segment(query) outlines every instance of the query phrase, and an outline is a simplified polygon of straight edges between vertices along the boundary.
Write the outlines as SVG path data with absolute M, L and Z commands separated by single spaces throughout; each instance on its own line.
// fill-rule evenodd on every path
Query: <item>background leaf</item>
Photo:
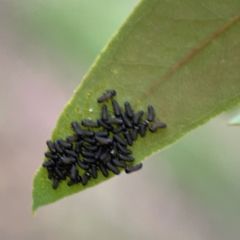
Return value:
M 240 114 L 238 114 L 238 115 L 234 117 L 229 121 L 229 125 L 240 125 Z
M 152 104 L 155 108 L 158 117 L 169 125 L 167 130 L 157 134 L 149 134 L 145 139 L 139 139 L 132 148 L 136 162 L 140 162 L 148 156 L 172 143 L 194 128 L 202 124 L 214 116 L 236 105 L 240 100 L 240 85 L 238 68 L 240 59 L 240 35 L 239 10 L 240 4 L 236 1 L 231 1 L 226 4 L 222 1 L 203 1 L 199 3 L 194 3 L 190 1 L 152 1 L 142 2 L 111 42 L 85 78 L 83 83 L 77 90 L 60 117 L 51 139 L 63 138 L 73 133 L 70 127 L 71 121 L 84 118 L 96 119 L 100 112 L 100 108 L 95 99 L 107 89 L 115 89 L 118 94 L 116 98 L 122 105 L 125 101 L 139 104 L 135 105 L 135 110 L 146 109 L 148 104 Z M 87 188 L 75 186 L 71 188 L 62 183 L 56 192 L 52 190 L 44 169 L 40 169 L 37 173 L 34 180 L 33 199 L 34 199 L 33 212 L 39 207 Z M 139 103 L 138 99 L 152 86 L 158 86 L 149 94 L 144 96 Z M 89 182 L 88 188 L 103 181 L 103 177 Z M 196 55 L 188 53 L 194 53 L 195 49 L 199 50 Z M 207 45 L 201 44 L 208 39 Z M 187 62 L 182 60 L 187 58 Z

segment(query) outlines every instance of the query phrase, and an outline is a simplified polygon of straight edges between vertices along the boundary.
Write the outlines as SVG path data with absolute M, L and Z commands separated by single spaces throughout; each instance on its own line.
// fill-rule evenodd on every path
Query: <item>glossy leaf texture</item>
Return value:
M 155 107 L 156 117 L 168 125 L 167 129 L 153 134 L 149 132 L 145 138 L 139 138 L 131 149 L 136 163 L 141 162 L 152 154 L 170 145 L 190 131 L 207 121 L 218 114 L 231 108 L 240 102 L 240 2 L 236 0 L 231 0 L 227 2 L 223 0 L 204 1 L 176 0 L 146 0 L 141 2 L 101 54 L 87 74 L 71 99 L 67 104 L 60 116 L 52 135 L 52 140 L 59 138 L 65 138 L 74 133 L 70 125 L 72 121 L 78 121 L 88 118 L 94 120 L 99 117 L 101 106 L 96 100 L 107 89 L 115 89 L 117 93 L 116 100 L 123 106 L 124 102 L 128 101 L 134 105 L 134 109 L 146 111 L 149 104 Z M 62 182 L 57 190 L 53 190 L 45 169 L 41 168 L 36 173 L 33 184 L 33 212 L 39 207 L 56 201 L 62 198 L 96 185 L 108 179 L 101 176 L 97 179 L 91 180 L 86 187 L 78 186 L 69 187 Z M 123 173 L 118 177 L 127 177 Z M 109 109 L 112 103 L 107 102 Z
M 229 125 L 235 126 L 239 126 L 240 124 L 240 114 L 238 114 L 238 115 L 234 117 L 229 121 Z

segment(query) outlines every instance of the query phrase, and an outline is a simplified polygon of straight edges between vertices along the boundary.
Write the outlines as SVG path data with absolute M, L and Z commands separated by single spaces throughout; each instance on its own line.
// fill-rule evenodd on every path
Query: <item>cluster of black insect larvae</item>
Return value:
M 73 136 L 68 136 L 66 140 L 58 139 L 53 142 L 47 140 L 47 144 L 49 151 L 44 154 L 49 159 L 41 165 L 46 168 L 48 172 L 48 178 L 53 180 L 52 188 L 56 189 L 60 181 L 68 179 L 68 186 L 81 183 L 84 187 L 91 178 L 96 179 L 100 173 L 107 178 L 110 171 L 117 175 L 121 173 L 119 169 L 124 168 L 126 173 L 130 173 L 138 170 L 142 168 L 142 163 L 134 166 L 133 163 L 135 159 L 131 156 L 132 152 L 127 146 L 132 146 L 133 142 L 137 140 L 138 136 L 144 137 L 148 127 L 151 132 L 155 132 L 159 128 L 165 128 L 166 124 L 159 122 L 154 122 L 155 112 L 153 106 L 148 106 L 146 119 L 142 120 L 144 113 L 143 111 L 133 112 L 131 105 L 125 101 L 124 113 L 117 102 L 111 98 L 117 94 L 114 90 L 109 90 L 98 99 L 98 104 L 111 99 L 115 117 L 109 119 L 109 112 L 106 105 L 102 105 L 101 116 L 96 122 L 87 120 L 82 120 L 81 124 L 78 122 L 72 122 L 71 125 L 75 133 Z

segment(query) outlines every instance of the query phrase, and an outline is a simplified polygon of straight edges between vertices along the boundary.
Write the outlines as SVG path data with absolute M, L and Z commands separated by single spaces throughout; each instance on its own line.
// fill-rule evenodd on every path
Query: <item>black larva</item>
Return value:
M 46 143 L 51 153 L 55 154 L 56 152 L 56 150 L 53 143 L 52 143 L 49 139 Z
M 113 139 L 111 138 L 104 138 L 96 136 L 95 137 L 96 139 L 100 144 L 105 145 L 109 145 L 113 143 Z
M 109 162 L 106 162 L 106 167 L 114 173 L 114 174 L 119 175 L 120 173 L 119 169 L 117 168 Z
M 63 148 L 67 149 L 71 149 L 72 148 L 72 144 L 68 142 L 63 140 L 64 139 L 59 139 L 58 142 Z
M 82 120 L 81 124 L 82 122 L 82 126 L 96 128 L 100 127 L 99 126 L 98 122 L 95 122 L 86 120 Z
M 107 119 L 109 120 L 105 121 L 106 123 L 111 125 L 112 124 L 122 124 L 123 122 L 123 120 L 119 118 L 110 118 L 112 119 Z
M 140 126 L 140 128 L 139 132 L 141 137 L 144 137 L 146 133 L 146 131 L 148 124 L 147 122 L 143 121 Z
M 114 165 L 122 168 L 126 168 L 127 166 L 125 163 L 120 161 L 116 159 L 113 159 L 112 162 Z
M 104 105 L 103 104 L 102 109 L 101 119 L 104 121 L 108 120 L 108 110 L 106 105 Z
M 138 111 L 134 116 L 133 121 L 134 125 L 138 125 L 144 113 L 142 110 Z
M 131 128 L 132 128 L 133 125 L 132 124 L 130 120 L 127 116 L 128 115 L 122 114 L 122 117 L 123 121 L 126 126 L 126 127 Z
M 164 123 L 160 122 L 156 122 L 154 123 L 153 123 L 149 129 L 151 132 L 156 132 L 157 129 L 161 128 L 165 128 L 168 126 Z
M 93 151 L 94 152 L 98 150 L 98 148 L 95 144 L 94 146 L 90 145 L 85 145 L 83 146 L 86 150 L 90 151 Z
M 125 168 L 125 172 L 128 174 L 136 171 L 141 169 L 143 165 L 142 164 L 141 162 L 140 164 L 133 166 L 129 166 Z
M 115 134 L 116 133 L 120 133 L 124 131 L 125 129 L 126 131 L 126 129 L 125 125 L 123 125 L 121 126 L 116 128 L 111 131 Z
M 152 106 L 148 106 L 148 112 L 147 119 L 150 123 L 151 122 L 154 120 L 155 115 L 155 111 L 153 107 Z
M 112 103 L 113 110 L 108 109 L 107 104 L 101 107 L 100 116 L 96 121 L 84 120 L 80 120 L 81 124 L 77 121 L 72 122 L 71 125 L 74 132 L 73 136 L 67 136 L 66 139 L 57 139 L 53 142 L 49 140 L 46 143 L 48 147 L 49 151 L 45 153 L 46 159 L 42 165 L 46 170 L 48 179 L 52 180 L 52 188 L 57 189 L 58 185 L 65 180 L 67 185 L 70 186 L 80 183 L 84 186 L 92 179 L 97 179 L 99 175 L 100 170 L 101 176 L 108 177 L 110 171 L 117 175 L 121 173 L 118 168 L 124 168 L 126 173 L 134 172 L 142 168 L 142 163 L 132 166 L 128 166 L 135 161 L 134 157 L 129 155 L 134 153 L 127 147 L 132 145 L 137 139 L 139 134 L 143 137 L 147 134 L 148 126 L 150 132 L 157 132 L 157 130 L 166 128 L 166 124 L 161 122 L 154 122 L 155 112 L 153 106 L 148 106 L 147 115 L 144 119 L 144 113 L 141 109 L 135 114 L 129 102 L 125 102 L 124 107 L 125 111 L 122 113 L 120 106 L 113 98 L 116 94 L 116 90 L 109 90 L 99 98 L 97 102 L 103 102 L 112 99 Z M 95 131 L 90 131 L 93 127 Z
M 128 131 L 124 131 L 126 132 L 123 132 L 123 134 L 125 138 L 126 139 L 129 146 L 132 146 L 133 145 L 132 140 L 132 138 L 129 132 Z
M 79 137 L 80 136 L 68 136 L 67 139 L 68 142 L 73 143 L 71 142 L 76 142 L 80 140 Z
M 78 156 L 78 155 L 75 151 L 71 150 L 64 150 L 65 153 L 70 156 L 77 158 Z
M 128 155 L 132 154 L 132 151 L 124 147 L 120 144 L 117 144 L 117 147 L 121 153 L 122 152 L 124 155 Z
M 133 111 L 130 104 L 128 103 L 130 102 L 125 102 L 124 106 L 125 104 L 125 111 L 126 115 L 130 118 L 133 118 L 134 114 L 133 115 Z
M 118 156 L 119 160 L 123 160 L 129 162 L 133 162 L 135 159 L 133 157 L 120 154 L 118 154 Z
M 58 159 L 58 155 L 53 154 L 49 152 L 46 152 L 44 155 L 48 158 L 50 158 L 54 160 L 57 160 Z
M 113 100 L 112 103 L 113 108 L 114 112 L 114 115 L 117 117 L 121 116 L 121 110 L 117 101 Z
M 80 160 L 77 160 L 77 165 L 81 168 L 85 170 L 87 170 L 91 167 L 89 165 L 84 163 Z
M 114 137 L 114 139 L 122 145 L 125 146 L 127 146 L 127 142 L 122 138 L 119 136 L 115 134 Z
M 62 154 L 64 153 L 63 149 L 61 148 L 57 140 L 55 141 L 54 142 L 54 146 L 57 152 L 57 153 Z
M 139 131 L 139 127 L 138 126 L 134 126 L 131 137 L 132 137 L 132 140 L 135 141 L 137 139 Z
M 107 130 L 111 131 L 113 129 L 112 126 L 109 125 L 105 123 L 102 119 L 98 119 L 97 122 L 98 120 L 99 125 L 106 129 Z
M 106 168 L 102 162 L 101 164 L 100 162 L 99 167 L 102 173 L 106 178 L 107 176 L 108 178 L 109 174 Z
M 95 179 L 97 179 L 98 175 L 97 170 L 97 166 L 94 164 L 92 164 L 92 177 Z
M 107 90 L 106 94 L 105 92 L 101 97 L 99 97 L 97 101 L 98 101 L 98 103 L 104 102 L 105 101 L 111 98 L 116 95 L 116 91 L 114 90 Z

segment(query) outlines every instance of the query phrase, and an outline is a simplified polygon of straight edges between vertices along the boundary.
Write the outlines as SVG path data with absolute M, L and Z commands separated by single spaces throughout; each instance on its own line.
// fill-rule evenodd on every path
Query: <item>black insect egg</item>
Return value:
M 96 120 L 83 119 L 80 121 L 74 121 L 70 124 L 74 132 L 73 136 L 67 136 L 65 140 L 61 138 L 57 139 L 53 142 L 49 140 L 46 143 L 49 150 L 45 154 L 46 160 L 42 165 L 46 170 L 46 178 L 52 180 L 52 188 L 57 189 L 60 184 L 64 182 L 70 187 L 74 185 L 82 186 L 86 186 L 89 181 L 97 181 L 99 176 L 107 177 L 112 174 L 119 175 L 121 169 L 125 169 L 125 173 L 132 173 L 142 168 L 142 163 L 131 166 L 135 162 L 134 153 L 129 149 L 137 140 L 139 133 L 142 138 L 147 134 L 147 130 L 154 133 L 159 129 L 163 129 L 167 127 L 166 123 L 154 121 L 155 117 L 155 111 L 153 106 L 149 105 L 147 111 L 146 117 L 144 119 L 144 111 L 139 110 L 134 113 L 134 109 L 129 102 L 125 102 L 122 108 L 117 101 L 113 99 L 116 94 L 116 90 L 108 90 L 97 99 L 98 103 L 107 102 L 99 107 L 100 115 Z M 109 105 L 108 100 L 111 99 L 112 109 L 108 109 Z M 126 109 L 123 113 L 121 109 Z

